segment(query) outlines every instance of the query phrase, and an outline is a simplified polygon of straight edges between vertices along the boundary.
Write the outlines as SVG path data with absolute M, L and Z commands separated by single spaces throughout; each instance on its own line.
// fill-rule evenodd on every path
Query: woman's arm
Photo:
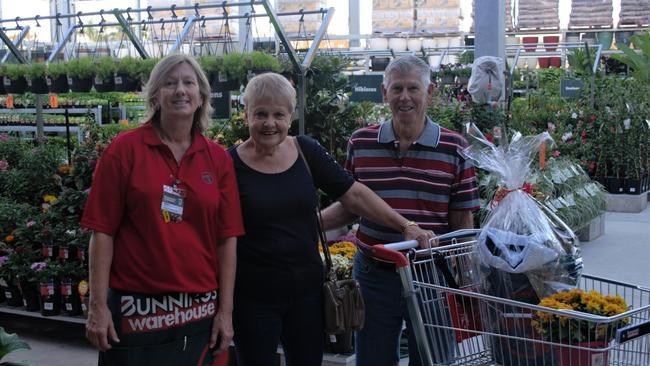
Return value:
M 93 345 L 102 351 L 106 351 L 111 348 L 108 337 L 114 342 L 119 342 L 107 301 L 110 271 L 113 257 L 113 237 L 107 234 L 95 231 L 91 237 L 89 249 L 89 268 L 90 296 L 88 312 L 88 317 L 86 323 L 86 336 Z
M 345 209 L 357 215 L 362 216 L 372 221 L 402 232 L 406 240 L 417 239 L 421 248 L 429 248 L 429 239 L 434 238 L 434 233 L 422 229 L 414 223 L 406 219 L 394 210 L 383 200 L 367 187 L 359 182 L 355 182 L 348 191 L 339 198 L 339 201 Z
M 218 262 L 219 293 L 218 298 L 218 308 L 213 323 L 212 333 L 210 339 L 210 348 L 219 347 L 214 351 L 217 353 L 224 351 L 229 347 L 234 334 L 232 323 L 233 300 L 236 268 L 236 237 L 231 237 L 220 240 L 217 248 Z

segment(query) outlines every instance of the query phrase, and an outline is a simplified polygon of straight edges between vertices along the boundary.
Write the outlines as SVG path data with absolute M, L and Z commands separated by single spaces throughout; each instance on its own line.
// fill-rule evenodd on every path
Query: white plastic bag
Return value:
M 483 56 L 476 59 L 473 64 L 471 77 L 468 83 L 468 90 L 472 97 L 473 101 L 479 104 L 484 104 L 499 101 L 503 90 L 504 80 L 503 72 L 504 68 L 502 59 L 498 57 L 488 56 Z

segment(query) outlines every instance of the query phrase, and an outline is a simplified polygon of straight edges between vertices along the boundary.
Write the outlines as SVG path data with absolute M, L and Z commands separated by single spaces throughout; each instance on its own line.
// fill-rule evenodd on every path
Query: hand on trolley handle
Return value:
M 371 248 L 373 257 L 394 263 L 398 268 L 408 266 L 408 259 L 401 251 L 417 248 L 436 251 L 440 244 L 449 241 L 467 238 L 477 236 L 481 229 L 461 229 L 456 231 L 451 232 L 430 238 L 426 241 L 421 242 L 425 244 L 423 246 L 419 240 L 410 240 L 382 245 L 375 245 Z

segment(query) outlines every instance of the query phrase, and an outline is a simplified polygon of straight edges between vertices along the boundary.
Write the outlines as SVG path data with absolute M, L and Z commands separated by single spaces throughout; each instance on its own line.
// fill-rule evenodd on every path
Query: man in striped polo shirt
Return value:
M 403 240 L 403 232 L 409 225 L 418 225 L 424 229 L 432 230 L 436 235 L 459 229 L 473 227 L 472 211 L 479 208 L 477 184 L 472 163 L 464 159 L 458 152 L 468 144 L 460 134 L 441 127 L 426 116 L 426 110 L 431 100 L 434 87 L 430 80 L 430 69 L 426 63 L 415 56 L 406 56 L 393 60 L 386 69 L 381 89 L 385 102 L 389 104 L 393 119 L 378 126 L 362 128 L 354 132 L 349 140 L 346 167 L 358 181 L 368 186 L 394 209 L 409 220 L 399 232 L 362 218 L 357 232 L 358 250 L 354 264 L 354 277 L 359 281 L 366 304 L 366 319 L 364 329 L 356 334 L 356 366 L 396 366 L 399 360 L 399 340 L 404 319 L 411 335 L 411 327 L 399 277 L 391 264 L 376 260 L 367 254 L 369 246 Z M 355 217 L 345 211 L 340 204 L 336 203 L 323 211 L 323 222 L 326 229 L 337 227 L 350 223 Z M 437 362 L 448 360 L 453 354 L 453 337 L 446 334 L 437 336 L 432 351 Z M 417 349 L 412 342 L 409 348 L 410 365 L 422 365 Z

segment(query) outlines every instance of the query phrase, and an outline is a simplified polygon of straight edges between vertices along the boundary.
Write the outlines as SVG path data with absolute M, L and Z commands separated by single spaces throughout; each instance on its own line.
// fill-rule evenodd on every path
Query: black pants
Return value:
M 112 345 L 112 349 L 106 352 L 100 352 L 98 365 L 103 366 L 134 366 L 138 365 L 175 366 L 203 366 L 213 364 L 212 353 L 208 348 L 213 318 L 217 311 L 216 291 L 203 294 L 185 294 L 145 295 L 109 290 L 108 304 L 120 342 Z
M 233 320 L 235 335 L 234 341 L 237 353 L 238 366 L 276 366 L 276 355 L 278 344 L 282 344 L 287 366 L 320 366 L 322 362 L 324 337 L 322 311 L 322 295 L 319 293 L 313 296 L 287 300 L 281 303 L 266 303 L 261 301 L 236 299 L 234 307 Z

